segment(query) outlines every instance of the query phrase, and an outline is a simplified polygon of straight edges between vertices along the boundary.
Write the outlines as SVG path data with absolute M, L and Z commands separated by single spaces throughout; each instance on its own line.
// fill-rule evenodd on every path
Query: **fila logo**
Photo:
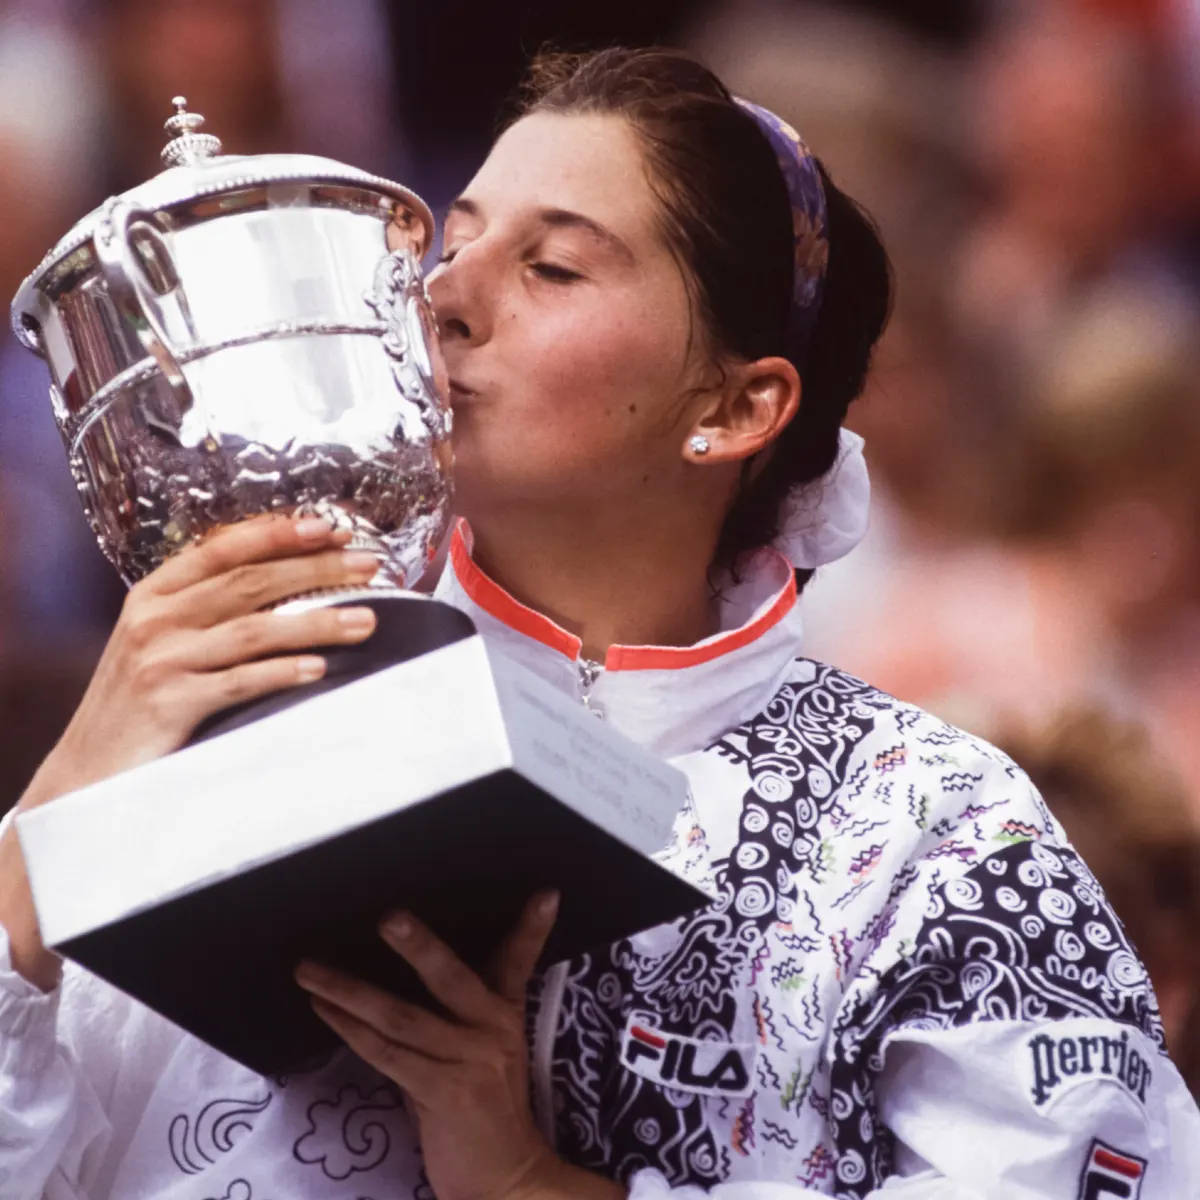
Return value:
M 1124 1151 L 1119 1151 L 1097 1139 L 1093 1139 L 1080 1184 L 1077 1200 L 1111 1200 L 1116 1197 L 1122 1200 L 1136 1200 L 1140 1196 L 1147 1165 L 1145 1160 Z
M 690 1038 L 661 1032 L 652 1025 L 631 1015 L 627 1021 L 622 1038 L 621 1061 L 631 1072 L 660 1085 L 696 1093 L 742 1097 L 752 1090 L 753 1071 L 758 1048 L 756 1043 L 734 1043 Z

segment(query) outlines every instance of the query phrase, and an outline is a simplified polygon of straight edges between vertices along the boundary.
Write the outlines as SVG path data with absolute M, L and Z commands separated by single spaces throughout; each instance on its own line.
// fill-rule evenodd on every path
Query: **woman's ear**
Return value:
M 725 382 L 713 392 L 691 428 L 683 449 L 685 458 L 710 462 L 730 462 L 749 459 L 770 446 L 798 411 L 802 388 L 797 369 L 787 358 L 768 357 L 727 368 Z

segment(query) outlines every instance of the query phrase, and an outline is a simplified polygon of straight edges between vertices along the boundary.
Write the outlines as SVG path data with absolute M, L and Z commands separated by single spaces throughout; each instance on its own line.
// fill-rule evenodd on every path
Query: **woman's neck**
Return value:
M 716 632 L 719 621 L 706 574 L 713 548 L 694 526 L 689 529 L 649 528 L 634 521 L 613 523 L 607 529 L 591 518 L 585 524 L 561 514 L 539 514 L 526 518 L 471 522 L 474 539 L 474 557 L 481 569 L 520 602 L 540 612 L 582 640 L 582 657 L 602 662 L 610 645 L 690 645 Z

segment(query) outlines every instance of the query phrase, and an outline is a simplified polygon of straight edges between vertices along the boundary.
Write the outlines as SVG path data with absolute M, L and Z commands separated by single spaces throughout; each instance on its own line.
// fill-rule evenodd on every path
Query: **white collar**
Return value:
M 701 749 L 763 708 L 789 673 L 791 662 L 800 652 L 800 620 L 794 574 L 784 555 L 768 547 L 751 559 L 740 583 L 729 588 L 720 605 L 721 631 L 688 647 L 611 645 L 602 666 L 581 658 L 581 640 L 539 612 L 520 603 L 483 572 L 471 557 L 472 541 L 470 528 L 460 519 L 453 534 L 448 561 L 434 595 L 469 615 L 490 647 L 521 663 L 567 694 L 589 704 L 622 733 L 666 758 Z

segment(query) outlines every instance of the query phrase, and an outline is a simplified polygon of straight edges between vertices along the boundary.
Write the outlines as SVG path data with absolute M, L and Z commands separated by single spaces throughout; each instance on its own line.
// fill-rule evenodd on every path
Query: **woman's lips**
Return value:
M 453 378 L 449 380 L 452 399 L 455 397 L 461 398 L 476 395 L 473 389 Z

